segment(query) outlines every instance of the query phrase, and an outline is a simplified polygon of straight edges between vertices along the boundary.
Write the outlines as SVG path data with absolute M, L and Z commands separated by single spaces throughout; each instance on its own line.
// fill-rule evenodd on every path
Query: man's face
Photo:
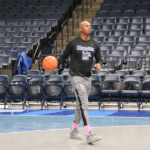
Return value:
M 83 23 L 80 27 L 80 31 L 83 33 L 87 35 L 90 35 L 91 31 L 91 27 L 90 23 Z

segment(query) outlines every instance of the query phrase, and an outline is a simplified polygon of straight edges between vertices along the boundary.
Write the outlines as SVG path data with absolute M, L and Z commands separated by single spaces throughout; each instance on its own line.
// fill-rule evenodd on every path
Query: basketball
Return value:
M 52 71 L 56 69 L 58 65 L 58 62 L 56 58 L 52 56 L 48 56 L 44 58 L 43 63 L 42 63 L 45 70 Z

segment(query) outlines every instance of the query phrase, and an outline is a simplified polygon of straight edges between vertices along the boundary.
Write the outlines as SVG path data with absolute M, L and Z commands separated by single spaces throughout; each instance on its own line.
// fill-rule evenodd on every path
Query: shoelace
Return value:
M 79 130 L 75 129 L 74 132 L 75 133 L 79 133 Z

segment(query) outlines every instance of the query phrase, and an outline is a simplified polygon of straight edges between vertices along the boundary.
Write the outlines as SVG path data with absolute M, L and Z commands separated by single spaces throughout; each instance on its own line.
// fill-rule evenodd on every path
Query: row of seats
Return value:
M 46 12 L 44 13 L 6 13 L 4 14 L 0 13 L 0 20 L 15 19 L 19 20 L 20 19 L 56 19 L 58 20 L 63 19 L 64 16 L 62 12 Z
M 19 7 L 21 6 L 12 7 L 6 6 L 8 7 L 0 7 L 0 13 L 35 13 L 42 12 L 40 13 L 49 12 L 64 12 L 68 11 L 68 5 L 65 5 L 61 6 L 27 6 Z
M 103 4 L 115 4 L 115 3 L 117 4 L 122 3 L 120 4 L 133 3 L 150 3 L 149 0 L 104 0 Z
M 92 18 L 92 24 L 95 25 L 99 25 L 103 23 L 111 23 L 116 24 L 114 23 L 119 24 L 124 24 L 137 23 L 141 23 L 145 24 L 146 23 L 150 23 L 150 17 L 143 17 L 145 18 L 141 17 L 130 17 L 132 18 L 128 17 L 118 17 L 120 18 L 114 17 L 108 17 L 104 18 Z
M 30 25 L 37 25 L 38 26 L 42 25 L 46 24 L 44 25 L 56 26 L 57 24 L 57 20 L 55 19 L 45 19 L 47 20 L 43 19 L 24 19 L 16 20 L 9 19 L 5 20 L 0 20 L 0 24 L 1 26 L 8 25 L 12 26 L 17 25 L 25 25 L 23 26 Z
M 135 3 L 131 3 L 129 4 L 113 4 L 115 5 L 107 4 L 101 5 L 100 8 L 101 11 L 106 11 L 119 10 L 123 10 L 121 11 L 126 10 L 148 10 L 150 6 L 149 5 L 148 3 L 141 3 L 137 4 Z
M 29 6 L 44 5 L 46 6 L 51 5 L 71 5 L 73 4 L 73 0 L 20 0 L 22 1 L 18 0 L 10 0 L 6 1 L 8 0 L 4 1 L 6 0 L 1 0 L 0 3 L 1 6 Z
M 58 101 L 60 104 L 60 109 L 62 106 L 64 101 L 71 101 L 75 100 L 75 96 L 70 82 L 69 76 L 65 82 L 62 76 L 60 75 L 52 75 L 47 79 L 49 80 L 45 81 L 45 77 L 42 75 L 32 75 L 27 84 L 27 77 L 22 75 L 18 75 L 14 76 L 10 82 L 10 84 L 7 76 L 1 75 L 0 78 L 1 85 L 0 86 L 2 90 L 1 89 L 0 97 L 4 103 L 4 109 L 8 103 L 9 102 L 14 101 L 19 98 L 22 102 L 24 108 L 26 104 L 26 101 L 33 101 L 38 99 L 41 103 L 41 109 L 43 109 L 43 104 L 44 106 L 45 101 Z M 122 81 L 120 77 L 118 74 L 107 74 L 104 79 L 102 83 L 101 78 L 99 75 L 92 75 L 91 81 L 92 83 L 91 91 L 89 97 L 89 101 L 94 101 L 98 102 L 98 105 L 100 109 L 101 103 L 106 99 L 104 98 L 110 99 L 114 99 L 118 102 L 118 107 L 121 108 L 122 103 L 124 99 L 136 99 L 139 109 L 142 102 L 141 100 L 149 98 L 150 95 L 149 90 L 149 84 L 150 76 L 145 76 L 142 81 L 142 83 L 139 77 L 135 75 L 126 75 Z
M 149 16 L 150 14 L 149 10 L 135 10 L 137 11 L 133 10 L 125 10 L 123 11 L 119 10 L 115 10 L 113 11 L 97 11 L 96 13 L 96 17 L 127 17 L 138 16 L 136 17 L 140 16 L 139 17 L 145 16 Z

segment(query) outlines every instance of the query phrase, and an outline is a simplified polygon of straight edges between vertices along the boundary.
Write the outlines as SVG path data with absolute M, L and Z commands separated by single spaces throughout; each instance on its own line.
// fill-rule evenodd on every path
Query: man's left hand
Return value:
M 100 71 L 101 69 L 101 65 L 98 63 L 93 66 L 97 68 L 96 72 L 97 71 Z

